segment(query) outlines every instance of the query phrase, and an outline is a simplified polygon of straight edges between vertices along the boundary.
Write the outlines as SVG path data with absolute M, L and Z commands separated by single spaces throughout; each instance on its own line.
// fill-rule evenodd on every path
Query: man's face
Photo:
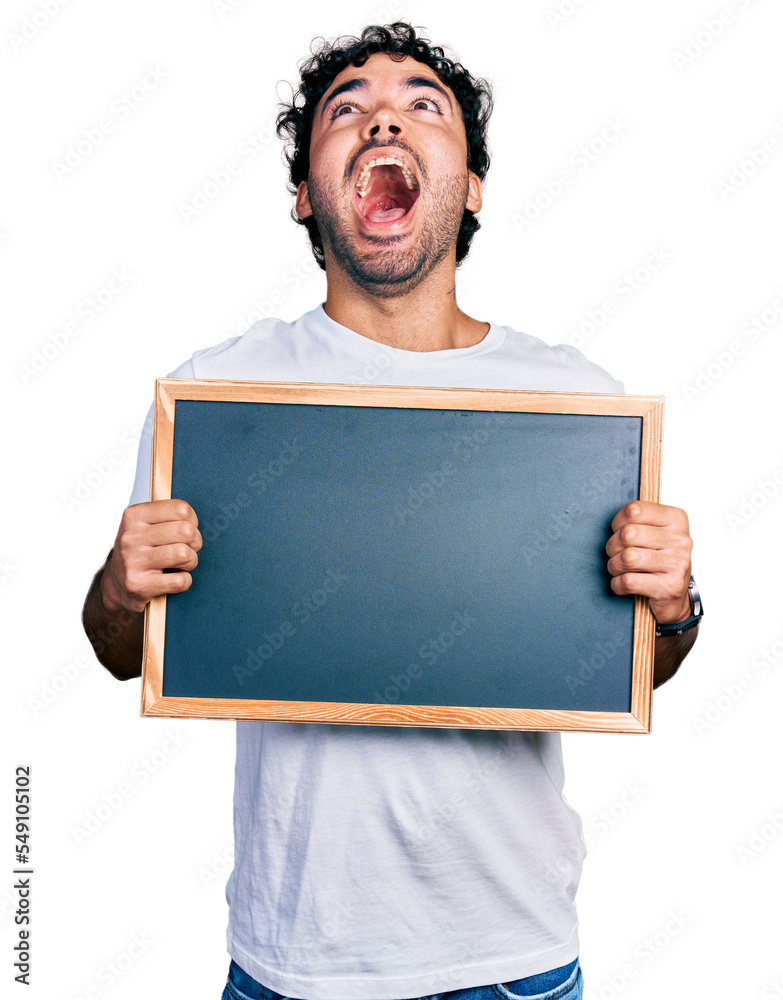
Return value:
M 382 53 L 372 55 L 362 67 L 348 66 L 335 78 L 316 108 L 312 129 L 309 179 L 298 186 L 297 211 L 301 219 L 313 214 L 321 233 L 328 272 L 333 263 L 362 287 L 382 296 L 396 296 L 414 288 L 443 260 L 455 256 L 456 240 L 464 210 L 478 211 L 481 206 L 481 185 L 477 176 L 468 170 L 466 136 L 460 108 L 454 96 L 429 67 L 408 57 L 398 61 Z

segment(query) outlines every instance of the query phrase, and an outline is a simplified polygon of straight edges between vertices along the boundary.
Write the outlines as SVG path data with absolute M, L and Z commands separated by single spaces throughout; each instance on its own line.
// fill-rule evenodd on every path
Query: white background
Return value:
M 783 835 L 779 709 L 783 686 L 779 574 L 783 469 L 779 392 L 781 361 L 783 94 L 780 52 L 783 12 L 775 0 L 664 0 L 653 5 L 606 0 L 556 4 L 555 0 L 507 5 L 410 2 L 268 4 L 253 0 L 224 5 L 180 0 L 71 0 L 50 17 L 32 0 L 2 5 L 3 205 L 0 216 L 4 349 L 5 513 L 1 549 L 7 689 L 0 796 L 0 981 L 17 995 L 45 998 L 172 996 L 218 998 L 226 974 L 224 882 L 230 869 L 234 724 L 139 719 L 139 682 L 117 683 L 93 658 L 79 623 L 82 597 L 111 544 L 133 483 L 133 441 L 150 401 L 154 382 L 194 352 L 248 328 L 254 307 L 292 319 L 324 298 L 324 280 L 314 271 L 303 231 L 292 223 L 279 142 L 270 138 L 278 81 L 291 80 L 314 35 L 347 33 L 404 15 L 456 50 L 472 73 L 494 80 L 493 161 L 472 256 L 459 272 L 458 295 L 465 312 L 535 334 L 549 343 L 567 342 L 609 296 L 619 303 L 613 314 L 587 330 L 582 349 L 634 392 L 666 394 L 662 501 L 687 509 L 695 541 L 694 564 L 708 612 L 698 644 L 675 679 L 655 693 L 652 736 L 565 735 L 568 799 L 583 815 L 590 848 L 578 899 L 586 996 L 596 999 L 702 995 L 761 998 L 783 995 L 780 906 Z M 13 984 L 13 774 L 17 764 L 33 766 L 33 988 Z M 262 149 L 208 206 L 185 222 L 183 209 L 254 133 Z M 113 129 L 66 171 L 56 165 L 108 116 Z M 655 249 L 666 261 L 624 299 L 617 288 Z M 107 286 L 115 269 L 133 277 L 92 320 L 87 299 Z M 145 99 L 121 118 L 113 102 L 132 90 Z M 571 154 L 593 141 L 594 159 L 581 170 Z M 622 125 L 602 151 L 599 137 L 608 119 Z M 742 185 L 719 188 L 745 160 Z M 545 206 L 528 226 L 520 218 L 535 201 Z M 573 181 L 558 194 L 555 181 L 565 168 Z M 754 340 L 745 324 L 765 315 Z M 747 158 L 768 143 L 765 163 Z

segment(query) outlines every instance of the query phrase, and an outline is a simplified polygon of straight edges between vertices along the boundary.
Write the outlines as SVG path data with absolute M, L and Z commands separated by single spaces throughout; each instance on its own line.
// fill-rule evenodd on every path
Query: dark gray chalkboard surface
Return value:
M 204 543 L 189 591 L 155 600 L 148 620 L 143 713 L 371 724 L 649 731 L 651 617 L 643 599 L 619 598 L 610 591 L 604 549 L 613 516 L 631 499 L 657 499 L 661 400 L 645 397 L 476 390 L 445 390 L 160 380 L 155 439 L 153 499 L 174 496 L 186 500 L 197 513 Z

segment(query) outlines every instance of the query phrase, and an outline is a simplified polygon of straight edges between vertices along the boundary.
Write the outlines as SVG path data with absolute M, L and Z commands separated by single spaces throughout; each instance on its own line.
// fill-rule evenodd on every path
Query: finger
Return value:
M 127 592 L 126 604 L 133 610 L 143 611 L 148 602 L 155 597 L 183 592 L 189 589 L 192 583 L 192 577 L 190 573 L 182 571 L 167 573 L 160 571 L 152 571 L 135 576 Z
M 629 547 L 641 548 L 662 549 L 677 547 L 688 547 L 689 538 L 686 534 L 667 528 L 661 528 L 643 524 L 627 523 L 612 535 L 605 548 L 606 554 L 611 557 Z
M 635 500 L 625 505 L 615 516 L 611 524 L 611 530 L 616 533 L 624 524 L 637 523 L 659 526 L 674 525 L 687 532 L 688 528 L 687 514 L 680 508 L 644 501 Z
M 179 520 L 177 521 L 168 521 L 151 524 L 139 525 L 133 534 L 133 538 L 137 541 L 140 547 L 148 547 L 162 546 L 180 542 L 188 545 L 195 551 L 199 551 L 203 543 L 200 531 L 191 520 Z
M 611 589 L 618 595 L 633 595 L 644 596 L 656 601 L 670 601 L 681 598 L 681 583 L 679 587 L 667 574 L 643 573 L 625 573 L 614 577 L 611 581 Z
M 684 553 L 674 552 L 668 549 L 660 550 L 656 549 L 626 548 L 619 553 L 610 558 L 607 563 L 607 569 L 611 576 L 617 576 L 627 572 L 636 573 L 647 573 L 670 574 L 680 581 L 689 577 L 690 561 Z
M 122 585 L 131 574 L 148 570 L 168 568 L 191 570 L 198 564 L 197 553 L 201 547 L 201 536 L 190 522 L 168 522 L 163 525 L 153 525 L 124 532 L 117 538 L 112 562 L 118 582 Z M 189 541 L 176 541 L 183 536 L 188 537 L 194 530 L 196 535 Z
M 198 555 L 188 544 L 179 542 L 167 545 L 152 547 L 140 553 L 137 565 L 137 571 L 144 572 L 151 570 L 177 569 L 190 571 L 195 568 L 198 563 Z
M 198 519 L 192 507 L 184 500 L 174 498 L 157 501 L 153 501 L 137 504 L 127 508 L 125 513 L 132 521 L 148 524 L 155 524 L 172 521 L 190 521 L 198 526 Z

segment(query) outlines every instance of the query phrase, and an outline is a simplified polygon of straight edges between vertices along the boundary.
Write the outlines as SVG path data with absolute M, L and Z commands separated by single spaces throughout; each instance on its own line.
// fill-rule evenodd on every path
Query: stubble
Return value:
M 467 174 L 443 176 L 433 183 L 422 170 L 422 191 L 416 206 L 417 213 L 425 213 L 425 220 L 419 220 L 419 236 L 413 245 L 402 246 L 407 237 L 400 235 L 361 237 L 352 235 L 345 219 L 354 210 L 350 203 L 353 192 L 335 181 L 319 179 L 311 175 L 308 180 L 308 192 L 311 206 L 325 249 L 333 256 L 337 265 L 360 287 L 378 296 L 388 298 L 402 296 L 414 290 L 455 247 L 469 191 Z

